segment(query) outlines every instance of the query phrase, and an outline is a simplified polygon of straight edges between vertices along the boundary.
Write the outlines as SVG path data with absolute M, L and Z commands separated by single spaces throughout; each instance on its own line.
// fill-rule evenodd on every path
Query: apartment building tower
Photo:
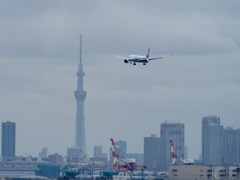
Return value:
M 211 115 L 210 116 L 206 116 L 202 118 L 202 160 L 205 165 L 221 165 L 222 163 L 223 154 L 224 148 L 223 150 L 224 136 L 224 128 L 220 123 L 220 117 L 219 117 Z
M 172 139 L 174 143 L 174 150 L 175 154 L 182 159 L 185 159 L 184 153 L 185 143 L 185 129 L 184 124 L 176 121 L 171 122 L 165 121 L 165 122 L 160 124 L 160 134 L 161 148 L 161 152 L 160 159 L 162 163 L 161 164 L 161 168 L 159 168 L 163 171 L 167 171 L 168 170 L 168 166 L 172 163 L 170 145 L 170 139 Z
M 16 135 L 16 126 L 15 122 L 7 121 L 2 123 L 2 155 L 3 159 L 15 158 L 15 153 Z

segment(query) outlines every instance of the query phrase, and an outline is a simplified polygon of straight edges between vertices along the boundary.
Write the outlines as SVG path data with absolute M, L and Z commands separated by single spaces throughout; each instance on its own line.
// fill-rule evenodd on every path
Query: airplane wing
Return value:
M 115 57 L 122 59 L 128 59 L 128 58 L 115 55 Z
M 160 59 L 168 56 L 172 54 L 168 54 L 168 55 L 157 57 L 153 58 L 149 58 L 149 61 L 152 60 Z

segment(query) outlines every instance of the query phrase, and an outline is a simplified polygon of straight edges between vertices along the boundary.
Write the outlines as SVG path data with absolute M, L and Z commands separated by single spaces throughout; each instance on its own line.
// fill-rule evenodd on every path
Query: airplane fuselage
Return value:
M 129 59 L 146 59 L 146 56 L 133 55 L 129 55 Z
M 128 59 L 127 60 L 131 62 L 147 63 L 148 63 L 148 61 L 146 57 L 146 56 L 133 55 L 129 55 Z

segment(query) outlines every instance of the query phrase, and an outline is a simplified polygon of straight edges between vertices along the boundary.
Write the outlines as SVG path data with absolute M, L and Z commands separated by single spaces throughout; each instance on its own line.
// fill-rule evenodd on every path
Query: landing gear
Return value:
M 133 64 L 134 65 L 136 65 L 135 61 Z
M 143 63 L 143 65 L 146 65 L 146 63 Z

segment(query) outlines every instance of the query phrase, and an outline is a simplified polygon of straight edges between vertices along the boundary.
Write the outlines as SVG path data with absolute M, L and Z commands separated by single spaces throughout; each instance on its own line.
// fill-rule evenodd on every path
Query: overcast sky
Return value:
M 47 147 L 49 154 L 57 152 L 65 156 L 68 148 L 75 144 L 76 101 L 73 93 L 77 87 L 77 78 L 76 74 L 79 61 L 79 33 L 83 34 L 83 51 L 84 89 L 88 92 L 85 101 L 85 117 L 87 149 L 89 156 L 93 156 L 93 145 L 102 145 L 105 153 L 110 146 L 110 138 L 127 141 L 127 152 L 143 153 L 143 139 L 153 134 L 160 135 L 160 123 L 167 121 L 178 121 L 185 124 L 185 137 L 189 158 L 198 158 L 201 153 L 201 121 L 203 116 L 216 115 L 221 118 L 221 123 L 226 127 L 240 128 L 240 30 L 240 0 L 229 1 L 219 0 L 164 0 L 70 0 L 0 0 L 0 80 L 1 84 L 0 93 L 0 122 L 11 121 L 16 122 L 17 132 L 16 154 L 25 156 L 32 155 L 37 156 L 43 147 Z M 138 64 L 134 66 L 117 59 L 113 55 L 126 56 L 133 54 L 145 55 L 149 46 L 151 50 L 150 57 L 173 53 L 173 55 L 160 60 L 153 61 L 145 66 Z

